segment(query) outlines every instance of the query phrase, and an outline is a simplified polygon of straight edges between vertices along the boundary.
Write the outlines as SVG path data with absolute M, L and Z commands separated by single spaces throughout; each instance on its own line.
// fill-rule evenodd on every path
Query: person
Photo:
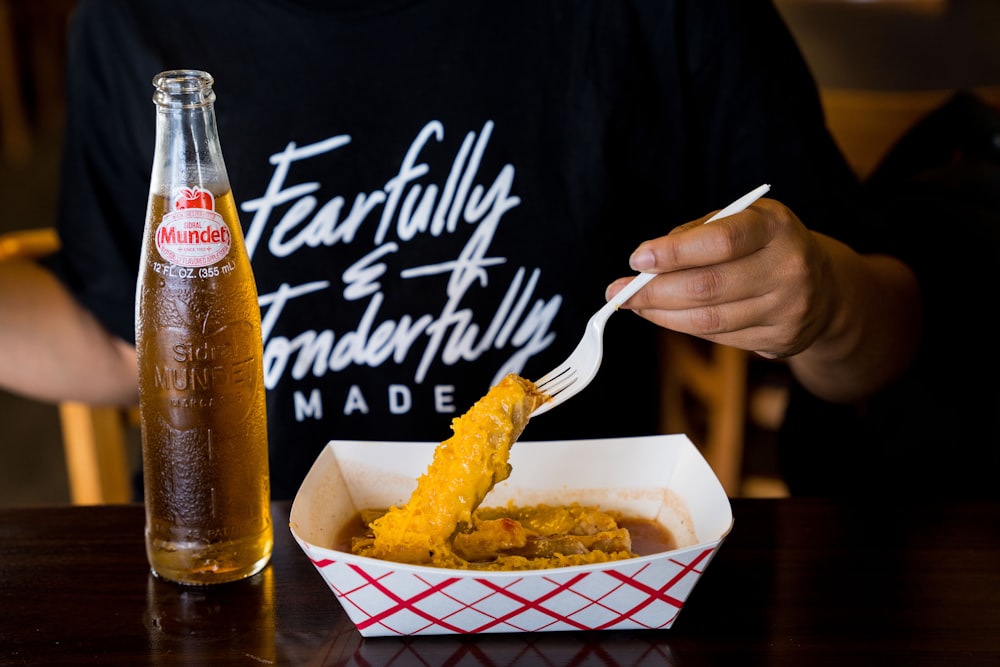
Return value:
M 49 401 L 67 397 L 105 401 L 135 401 L 134 292 L 153 146 L 152 76 L 167 69 L 197 68 L 214 74 L 220 137 L 256 276 L 262 312 L 273 496 L 290 499 L 320 450 L 329 439 L 440 441 L 449 435 L 449 424 L 508 371 L 538 379 L 570 354 L 593 313 L 633 269 L 662 273 L 625 305 L 644 317 L 615 316 L 606 328 L 604 363 L 591 387 L 530 423 L 524 441 L 643 435 L 656 432 L 658 375 L 654 359 L 658 325 L 787 360 L 806 385 L 821 395 L 841 401 L 875 391 L 904 366 L 920 327 L 916 285 L 907 266 L 872 247 L 850 245 L 865 235 L 859 185 L 826 130 L 814 81 L 772 3 L 762 0 L 599 0 L 490 3 L 297 0 L 81 0 L 72 19 L 59 229 L 64 248 L 52 261 L 0 279 L 0 385 Z M 771 195 L 740 214 L 701 227 L 704 217 L 762 183 L 772 184 Z
M 996 418 L 1000 397 L 993 380 L 1000 372 L 1000 362 L 982 332 L 996 282 L 995 255 L 1000 237 L 1000 109 L 972 92 L 960 90 L 914 125 L 894 146 L 864 184 L 865 196 L 877 222 L 869 229 L 872 236 L 884 238 L 917 276 L 924 315 L 919 347 L 903 372 L 877 391 L 850 402 L 830 401 L 794 385 L 778 444 L 783 477 L 794 495 L 852 495 L 858 498 L 888 500 L 891 506 L 913 505 L 922 510 L 944 498 L 1000 498 L 996 477 L 1000 467 L 1000 425 Z

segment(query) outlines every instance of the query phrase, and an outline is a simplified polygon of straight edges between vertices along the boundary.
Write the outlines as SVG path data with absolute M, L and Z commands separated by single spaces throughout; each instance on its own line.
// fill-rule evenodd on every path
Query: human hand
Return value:
M 629 260 L 634 270 L 660 274 L 622 306 L 663 327 L 754 352 L 768 358 L 789 357 L 805 350 L 832 325 L 837 294 L 831 255 L 837 252 L 835 241 L 811 232 L 784 204 L 772 199 L 760 199 L 745 211 L 704 225 L 709 215 L 676 228 L 667 235 L 640 244 Z M 608 286 L 607 299 L 622 289 L 632 278 L 621 278 Z

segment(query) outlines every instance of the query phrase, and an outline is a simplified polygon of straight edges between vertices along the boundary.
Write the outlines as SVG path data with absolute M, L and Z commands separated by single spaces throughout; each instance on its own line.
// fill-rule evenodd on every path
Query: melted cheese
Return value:
M 381 559 L 414 564 L 431 564 L 444 567 L 460 566 L 463 561 L 452 552 L 451 540 L 459 529 L 472 524 L 472 514 L 495 484 L 507 478 L 510 473 L 509 456 L 510 448 L 522 432 L 535 408 L 548 399 L 529 381 L 511 373 L 495 386 L 466 413 L 452 421 L 453 436 L 438 446 L 427 472 L 417 480 L 417 487 L 404 507 L 394 507 L 370 525 L 375 539 L 354 549 L 363 555 Z

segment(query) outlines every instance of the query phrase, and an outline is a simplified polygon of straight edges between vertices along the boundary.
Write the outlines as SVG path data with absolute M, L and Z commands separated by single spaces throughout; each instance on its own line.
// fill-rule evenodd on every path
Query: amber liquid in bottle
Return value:
M 169 145 L 173 133 L 159 124 L 204 123 L 208 142 L 217 142 L 210 96 L 206 108 L 163 113 L 158 118 L 157 153 L 146 220 L 136 306 L 137 347 L 139 366 L 147 556 L 155 575 L 184 584 L 221 583 L 251 576 L 267 565 L 273 545 L 262 358 L 260 312 L 255 284 L 236 209 L 218 149 L 217 164 L 179 169 L 161 163 L 161 142 Z M 192 184 L 190 174 L 215 174 Z M 205 150 L 193 150 L 196 160 L 207 160 Z M 204 112 L 212 113 L 206 121 L 197 117 Z

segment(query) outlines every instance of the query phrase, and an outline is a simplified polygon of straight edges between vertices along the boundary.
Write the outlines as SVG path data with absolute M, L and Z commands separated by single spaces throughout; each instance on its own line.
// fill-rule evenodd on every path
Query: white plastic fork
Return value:
M 619 306 L 650 281 L 657 274 L 642 272 L 592 316 L 586 326 L 584 335 L 571 355 L 554 369 L 535 382 L 536 386 L 551 398 L 533 411 L 532 417 L 542 414 L 561 404 L 584 389 L 597 374 L 603 357 L 603 334 L 606 322 Z M 763 184 L 733 202 L 708 219 L 704 224 L 741 212 L 771 189 L 768 184 Z

